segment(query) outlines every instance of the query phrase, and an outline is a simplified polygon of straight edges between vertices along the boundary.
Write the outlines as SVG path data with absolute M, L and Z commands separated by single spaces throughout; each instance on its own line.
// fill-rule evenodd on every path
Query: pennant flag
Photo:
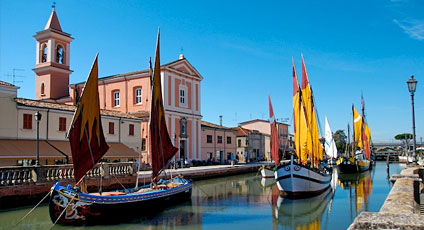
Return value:
M 273 109 L 270 96 L 269 97 L 269 112 L 270 120 L 271 140 L 271 158 L 273 159 L 277 166 L 280 164 L 279 153 L 279 139 L 277 130 L 277 126 Z
M 98 88 L 98 67 L 97 60 L 98 54 L 96 57 L 87 80 L 81 97 L 78 102 L 76 111 L 75 111 L 68 135 L 70 142 L 74 170 L 74 174 L 76 182 L 79 182 L 89 170 L 91 170 L 107 151 L 109 147 L 106 143 L 103 132 L 101 123 Z
M 151 108 L 149 130 L 149 141 L 150 161 L 152 169 L 152 178 L 155 182 L 160 172 L 172 158 L 179 149 L 174 147 L 169 136 L 165 118 L 165 113 L 163 105 L 162 94 L 161 90 L 160 67 L 160 31 L 158 31 L 157 42 L 155 57 L 154 67 L 153 72 L 153 76 Z

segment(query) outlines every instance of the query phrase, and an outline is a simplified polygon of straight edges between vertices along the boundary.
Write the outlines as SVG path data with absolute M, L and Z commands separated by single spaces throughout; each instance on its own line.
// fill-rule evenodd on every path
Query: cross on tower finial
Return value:
M 56 2 L 53 2 L 51 7 L 52 7 L 53 10 L 55 10 L 56 4 Z
M 181 48 L 181 54 L 183 54 L 183 50 L 184 50 L 182 46 Z

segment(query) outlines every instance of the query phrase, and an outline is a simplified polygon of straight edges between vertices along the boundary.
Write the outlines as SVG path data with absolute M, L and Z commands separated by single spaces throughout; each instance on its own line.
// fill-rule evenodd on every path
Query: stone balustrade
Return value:
M 70 180 L 74 180 L 74 170 L 72 165 L 68 164 L 69 165 L 57 165 L 35 166 L 16 166 L 0 167 L 0 186 L 9 186 L 42 183 L 59 181 Z M 137 170 L 136 164 L 132 162 L 125 162 L 123 163 L 107 163 L 97 164 L 96 167 L 89 171 L 86 176 L 88 178 L 99 178 L 101 175 L 106 179 L 112 176 L 133 176 Z M 143 165 L 140 170 L 148 170 L 147 166 Z

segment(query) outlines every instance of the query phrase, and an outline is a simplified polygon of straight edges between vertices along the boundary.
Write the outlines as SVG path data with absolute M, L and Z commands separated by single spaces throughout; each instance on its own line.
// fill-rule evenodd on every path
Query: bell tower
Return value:
M 61 27 L 55 10 L 55 6 L 53 6 L 52 12 L 44 30 L 38 32 L 33 36 L 36 40 L 36 67 L 32 70 L 36 73 L 35 96 L 36 100 L 54 100 L 68 96 L 69 96 L 69 75 L 73 72 L 70 68 L 70 44 L 73 39 L 70 34 L 63 32 Z

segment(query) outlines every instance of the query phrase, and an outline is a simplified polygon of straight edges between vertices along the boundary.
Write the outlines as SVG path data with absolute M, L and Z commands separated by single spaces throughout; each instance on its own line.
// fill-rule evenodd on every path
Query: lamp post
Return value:
M 36 122 L 37 120 L 37 125 L 36 134 L 37 132 L 36 141 L 36 166 L 40 166 L 39 149 L 39 123 L 42 117 L 42 115 L 38 110 L 34 115 L 35 117 Z
M 413 75 L 411 75 L 411 78 L 407 81 L 408 89 L 411 94 L 412 115 L 412 122 L 413 140 L 413 159 L 415 164 L 417 162 L 416 155 L 416 143 L 415 126 L 415 122 L 414 103 L 414 94 L 416 89 L 417 81 L 418 80 L 415 80 Z

